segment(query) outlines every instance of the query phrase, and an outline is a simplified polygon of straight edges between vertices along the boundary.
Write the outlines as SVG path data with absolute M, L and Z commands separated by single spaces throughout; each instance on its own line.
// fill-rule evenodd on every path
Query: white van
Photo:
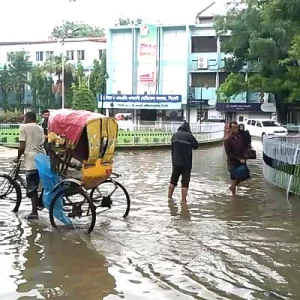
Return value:
M 249 131 L 250 135 L 254 137 L 258 137 L 263 138 L 263 137 L 282 136 L 286 136 L 288 133 L 287 129 L 281 126 L 277 121 L 269 119 L 248 119 L 245 125 L 245 129 Z

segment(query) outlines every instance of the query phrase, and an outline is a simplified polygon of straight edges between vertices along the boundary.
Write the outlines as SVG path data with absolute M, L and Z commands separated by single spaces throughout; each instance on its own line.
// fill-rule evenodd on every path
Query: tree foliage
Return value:
M 7 111 L 9 107 L 8 104 L 8 91 L 9 73 L 7 67 L 5 64 L 3 70 L 0 71 L 0 89 L 2 98 L 2 102 L 1 105 L 5 112 L 6 111 Z
M 14 102 L 17 102 L 16 108 L 20 110 L 24 110 L 24 103 L 25 87 L 29 82 L 28 78 L 30 73 L 32 69 L 32 64 L 29 60 L 29 56 L 27 52 L 23 51 L 18 52 L 13 52 L 9 54 L 10 61 L 4 68 L 0 73 L 0 77 L 1 93 L 3 101 L 2 105 L 5 111 L 10 107 L 8 101 L 9 95 L 14 95 Z
M 40 66 L 35 66 L 32 71 L 30 85 L 32 93 L 32 106 L 33 110 L 37 110 L 37 108 L 40 108 L 41 110 L 55 107 L 54 95 L 52 89 L 53 84 L 53 80 L 51 76 L 48 76 L 47 72 Z
M 71 107 L 72 109 L 94 111 L 96 107 L 96 100 L 92 93 L 89 89 L 87 85 L 86 81 L 82 81 L 79 85 L 73 84 L 72 85 L 72 92 L 73 94 Z
M 106 53 L 104 50 L 100 63 L 98 60 L 94 60 L 93 71 L 91 72 L 90 79 L 90 88 L 95 98 L 97 94 L 105 94 L 106 92 L 106 81 L 108 77 L 106 66 Z
M 105 35 L 105 30 L 102 28 L 83 23 L 77 23 L 68 21 L 64 21 L 62 24 L 55 27 L 54 28 L 51 34 L 52 39 L 53 38 L 59 39 L 66 38 L 74 38 L 93 37 L 101 37 Z
M 137 25 L 141 25 L 143 21 L 143 19 L 142 18 L 132 19 L 125 17 L 120 17 L 116 20 L 115 25 L 116 26 L 122 26 Z
M 57 77 L 57 81 L 53 83 L 53 89 L 52 89 L 55 95 L 57 106 L 60 107 L 61 94 L 62 90 L 61 91 L 62 77 L 62 57 L 60 56 L 56 56 L 54 57 L 50 57 L 43 66 L 43 70 L 44 70 L 48 73 Z M 72 92 L 71 87 L 75 77 L 75 70 L 74 65 L 68 62 L 67 58 L 64 58 L 64 75 L 65 97 L 65 103 L 66 107 L 70 107 L 72 99 Z
M 296 10 L 300 8 L 300 1 L 292 0 L 278 0 L 274 1 L 258 0 L 237 0 L 230 3 L 226 16 L 218 16 L 215 20 L 215 28 L 219 36 L 230 35 L 230 37 L 222 43 L 222 49 L 227 53 L 232 53 L 232 58 L 225 60 L 225 69 L 230 72 L 247 73 L 248 82 L 245 82 L 245 76 L 240 76 L 236 74 L 229 76 L 219 90 L 219 94 L 226 99 L 231 96 L 240 93 L 244 88 L 251 91 L 275 93 L 276 104 L 280 105 L 285 102 L 292 101 L 300 98 L 300 71 L 299 67 L 300 57 L 300 37 L 299 33 L 300 20 Z

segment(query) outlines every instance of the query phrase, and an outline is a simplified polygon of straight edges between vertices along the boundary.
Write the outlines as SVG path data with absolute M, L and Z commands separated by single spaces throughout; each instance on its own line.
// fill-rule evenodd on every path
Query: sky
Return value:
M 21 41 L 47 39 L 55 26 L 61 24 L 63 20 L 78 22 L 82 22 L 101 27 L 106 28 L 112 27 L 116 19 L 122 16 L 132 18 L 142 17 L 147 22 L 157 22 L 158 19 L 162 24 L 189 23 L 193 23 L 197 13 L 214 1 L 212 0 L 186 0 L 182 1 L 160 0 L 153 0 L 146 2 L 139 0 L 110 0 L 106 1 L 100 0 L 78 0 L 74 3 L 67 0 L 2 0 L 0 5 L 1 11 L 7 12 L 0 15 L 0 41 Z M 216 0 L 216 12 L 223 10 L 225 0 Z

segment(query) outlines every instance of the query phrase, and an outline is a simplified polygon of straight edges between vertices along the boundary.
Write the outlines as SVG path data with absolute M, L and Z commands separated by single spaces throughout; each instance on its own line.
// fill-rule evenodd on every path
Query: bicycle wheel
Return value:
M 119 182 L 112 179 L 109 179 L 104 182 L 95 188 L 91 190 L 90 195 L 91 200 L 95 204 L 97 213 L 100 213 L 114 207 L 114 210 L 125 218 L 127 217 L 130 211 L 131 200 L 129 194 L 124 186 Z
M 96 212 L 95 207 L 92 202 L 88 194 L 82 187 L 78 186 L 79 187 L 66 187 L 65 189 L 61 190 L 55 194 L 51 203 L 49 213 L 50 221 L 53 227 L 57 229 L 68 228 L 85 229 L 89 235 L 93 230 L 95 225 L 96 219 Z M 65 225 L 62 218 L 66 219 L 71 221 L 70 225 Z M 59 219 L 55 218 L 54 212 L 61 214 Z M 80 196 L 82 198 L 80 201 Z
M 6 174 L 0 174 L 0 199 L 7 200 L 11 201 L 15 203 L 15 207 L 12 211 L 16 213 L 19 209 L 22 199 L 22 193 L 20 185 L 15 181 L 12 178 L 12 177 Z

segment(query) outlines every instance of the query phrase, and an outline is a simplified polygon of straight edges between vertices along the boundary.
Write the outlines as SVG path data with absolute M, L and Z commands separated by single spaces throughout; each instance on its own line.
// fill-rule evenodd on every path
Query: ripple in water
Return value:
M 261 144 L 258 140 L 253 146 L 258 150 L 258 160 L 250 162 L 252 179 L 239 188 L 237 198 L 233 200 L 228 191 L 229 181 L 224 152 L 221 147 L 204 148 L 194 153 L 194 163 L 191 186 L 187 205 L 181 204 L 178 190 L 174 201 L 167 201 L 166 190 L 171 172 L 169 151 L 152 151 L 118 152 L 115 161 L 115 170 L 123 174 L 122 181 L 132 196 L 132 208 L 129 219 L 123 220 L 118 209 L 98 216 L 97 225 L 90 238 L 75 232 L 63 235 L 51 230 L 46 212 L 38 223 L 36 228 L 7 214 L 8 209 L 1 204 L 1 210 L 5 212 L 1 219 L 4 220 L 1 229 L 1 257 L 5 257 L 6 263 L 3 268 L 7 275 L 0 278 L 7 286 L 6 291 L 16 291 L 10 295 L 21 295 L 15 286 L 23 288 L 22 295 L 46 295 L 46 291 L 56 291 L 66 297 L 81 295 L 88 299 L 251 299 L 300 299 L 299 277 L 299 241 L 300 233 L 299 202 L 292 200 L 292 208 L 287 203 L 283 192 L 272 187 L 264 182 L 262 174 Z M 40 262 L 35 265 L 26 264 L 26 253 L 36 246 L 35 259 Z M 25 269 L 39 276 L 28 276 L 25 282 L 30 282 L 26 290 L 23 283 Z M 30 210 L 30 205 L 25 203 L 22 207 L 21 215 Z M 35 241 L 28 242 L 30 233 L 35 230 Z M 14 256 L 18 251 L 18 259 Z

